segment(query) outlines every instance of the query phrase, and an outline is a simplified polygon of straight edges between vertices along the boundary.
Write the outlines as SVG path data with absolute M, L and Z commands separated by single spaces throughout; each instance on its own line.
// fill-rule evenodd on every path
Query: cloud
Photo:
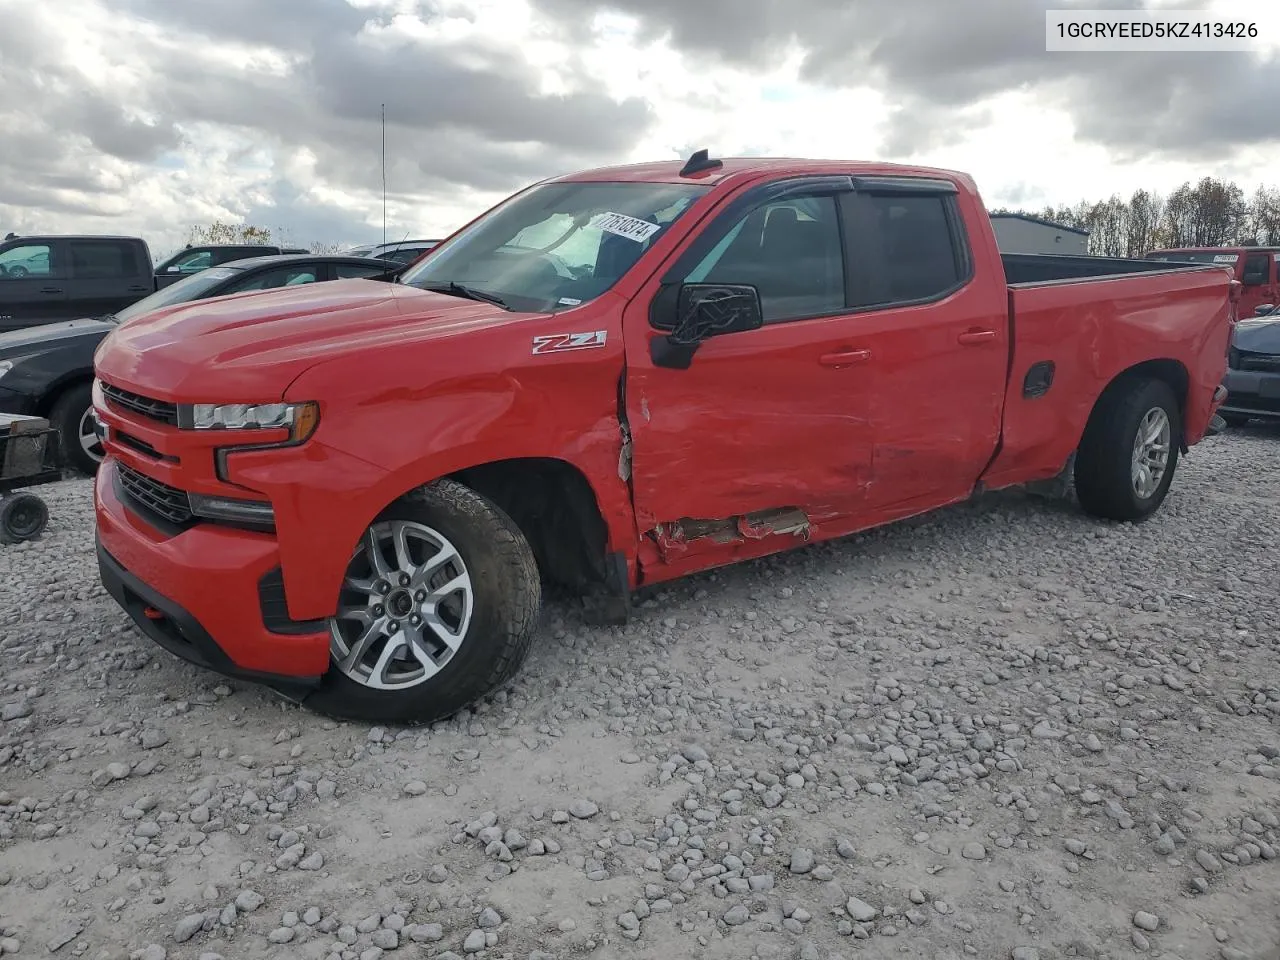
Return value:
M 629 151 L 654 123 L 653 107 L 639 96 L 615 100 L 595 89 L 570 56 L 564 59 L 560 89 L 546 90 L 542 71 L 513 46 L 493 42 L 479 32 L 458 36 L 457 17 L 405 16 L 386 6 L 360 10 L 343 0 L 309 3 L 304 17 L 287 4 L 226 0 L 214 6 L 135 0 L 114 4 L 109 22 L 103 2 L 72 0 L 101 31 L 92 53 L 117 60 L 90 70 L 77 63 L 76 47 L 84 38 L 61 36 L 65 10 L 47 14 L 39 5 L 20 6 L 0 37 L 0 76 L 7 94 L 0 106 L 0 130 L 16 131 L 29 149 L 0 156 L 0 204 L 16 209 L 38 204 L 45 212 L 110 215 L 123 190 L 143 177 L 151 188 L 172 191 L 178 181 L 157 171 L 165 154 L 182 153 L 178 166 L 190 172 L 194 154 L 208 155 L 211 136 L 241 147 L 241 155 L 225 157 L 235 169 L 263 165 L 253 190 L 272 195 L 277 213 L 307 199 L 307 185 L 278 183 L 279 170 L 303 155 L 308 175 L 333 189 L 380 201 L 381 105 L 386 103 L 389 181 L 393 199 L 402 209 L 414 198 L 506 193 L 534 179 L 611 160 Z M 220 173 L 221 197 L 188 197 L 187 206 L 241 215 L 262 210 L 263 204 L 225 189 L 241 178 Z M 364 207 L 336 204 L 310 221 L 349 233 L 367 230 L 368 203 Z M 104 157 L 124 161 L 116 184 L 83 172 L 101 169 Z M 59 193 L 53 181 L 78 171 L 82 182 Z
M 1012 91 L 1034 91 L 1044 106 L 1062 110 L 1081 139 L 1136 156 L 1168 155 L 1220 159 L 1242 146 L 1280 143 L 1280 111 L 1273 107 L 1280 84 L 1280 57 L 1231 52 L 1089 53 L 1045 53 L 1045 10 L 1075 6 L 1091 9 L 1134 10 L 1151 5 L 1129 0 L 969 0 L 951 3 L 922 0 L 697 0 L 532 0 L 538 8 L 567 24 L 586 24 L 601 7 L 636 18 L 647 41 L 663 38 L 699 62 L 765 69 L 783 62 L 796 47 L 805 53 L 800 78 L 818 86 L 878 89 L 891 103 L 884 127 L 886 152 L 896 157 L 922 153 L 962 138 L 967 128 L 999 121 L 974 108 L 988 98 Z M 1254 21 L 1257 7 L 1246 8 Z
M 440 236 L 531 181 L 589 166 L 686 155 L 700 146 L 719 154 L 815 156 L 917 161 L 971 171 L 992 203 L 1060 203 L 1153 185 L 1165 190 L 1206 173 L 1237 176 L 1249 187 L 1274 171 L 1280 112 L 1273 110 L 1280 60 L 1241 54 L 1046 54 L 1043 9 L 1065 0 L 563 0 L 311 0 L 306 4 L 237 0 L 202 4 L 158 0 L 66 0 L 6 6 L 0 47 L 0 231 L 140 233 L 161 250 L 179 244 L 191 224 L 237 219 L 283 230 L 292 242 L 365 242 L 382 237 L 381 104 L 386 104 L 387 235 Z M 1081 0 L 1087 7 L 1133 8 L 1137 2 Z M 1195 7 L 1226 0 L 1175 0 Z

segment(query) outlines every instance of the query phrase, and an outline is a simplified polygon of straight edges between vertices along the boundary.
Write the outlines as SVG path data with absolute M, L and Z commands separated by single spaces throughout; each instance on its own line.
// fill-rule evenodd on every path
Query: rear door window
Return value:
M 257 273 L 243 281 L 233 284 L 222 293 L 226 294 L 272 289 L 316 282 L 319 267 L 313 263 L 302 266 L 285 267 Z
M 141 273 L 135 244 L 125 242 L 105 240 L 73 240 L 69 242 L 71 274 L 74 279 L 117 280 L 136 277 Z
M 956 231 L 959 218 L 951 215 L 948 196 L 874 195 L 857 194 L 846 198 L 852 215 L 848 225 L 854 306 L 864 307 L 932 300 L 958 288 L 967 274 L 965 248 Z
M 364 278 L 382 275 L 392 268 L 372 265 L 348 264 L 334 264 L 335 279 Z
M 1244 269 L 1241 278 L 1241 282 L 1247 285 L 1261 285 L 1270 281 L 1271 258 L 1264 253 L 1250 254 L 1246 257 Z

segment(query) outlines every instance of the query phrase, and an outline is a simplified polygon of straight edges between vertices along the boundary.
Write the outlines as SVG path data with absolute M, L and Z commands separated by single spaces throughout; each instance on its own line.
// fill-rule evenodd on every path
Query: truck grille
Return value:
M 172 403 L 148 398 L 122 389 L 106 383 L 102 383 L 102 391 L 108 401 L 118 406 L 141 415 L 149 419 L 175 426 L 178 422 L 176 405 Z
M 1280 372 L 1280 355 L 1249 353 L 1239 353 L 1237 359 L 1238 369 L 1249 371 Z
M 144 475 L 121 463 L 118 467 L 120 480 L 125 493 L 138 504 L 175 525 L 187 525 L 193 520 L 188 497 L 185 492 Z

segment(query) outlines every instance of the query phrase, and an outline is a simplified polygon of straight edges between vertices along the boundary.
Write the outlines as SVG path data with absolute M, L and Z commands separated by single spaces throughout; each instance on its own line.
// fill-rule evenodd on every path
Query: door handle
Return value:
M 962 345 L 976 345 L 994 340 L 997 333 L 993 330 L 971 330 L 959 334 L 957 340 Z
M 40 289 L 40 293 L 47 294 L 59 294 L 63 292 L 63 288 L 51 287 L 45 287 Z
M 848 349 L 824 354 L 819 359 L 820 365 L 831 367 L 841 367 L 869 359 L 872 353 L 866 349 Z
M 136 286 L 132 286 L 128 288 L 129 292 L 139 292 L 143 293 L 147 292 L 151 289 L 145 286 L 138 285 Z

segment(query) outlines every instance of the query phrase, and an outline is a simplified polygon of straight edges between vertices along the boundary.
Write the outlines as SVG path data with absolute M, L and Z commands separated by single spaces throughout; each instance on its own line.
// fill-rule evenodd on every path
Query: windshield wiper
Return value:
M 474 300 L 491 303 L 506 309 L 507 305 L 504 300 L 493 294 L 452 281 L 442 284 L 431 284 L 423 285 L 422 289 L 434 292 L 438 292 Z

